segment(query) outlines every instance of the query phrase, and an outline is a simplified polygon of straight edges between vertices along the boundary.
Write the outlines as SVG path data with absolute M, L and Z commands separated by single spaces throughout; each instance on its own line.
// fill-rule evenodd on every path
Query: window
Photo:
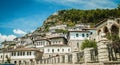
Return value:
M 14 61 L 15 64 L 18 62 Z
M 54 52 L 54 49 L 52 49 L 52 52 Z
M 67 50 L 70 51 L 70 49 Z
M 14 55 L 13 51 L 12 53 L 12 57 Z
M 60 41 L 59 42 L 60 44 Z
M 86 34 L 87 37 L 90 35 Z
M 9 55 L 4 56 L 7 58 L 8 56 Z
M 51 55 L 48 56 L 51 57 Z
M 64 49 L 62 49 L 62 52 L 64 52 Z
M 2 54 L 1 57 L 2 59 Z
M 25 52 L 23 52 L 23 57 L 25 54 Z
M 31 56 L 31 51 L 29 53 Z
M 91 31 L 90 34 L 93 34 Z
M 18 57 L 20 55 L 19 51 L 18 53 Z
M 77 37 L 80 35 L 76 34 L 76 38 Z
M 50 51 L 48 48 L 48 53 Z
M 20 56 L 22 56 L 22 52 L 20 52 Z
M 82 34 L 82 37 L 84 37 L 84 34 Z
M 59 49 L 57 49 L 58 51 L 59 53 Z
M 27 55 L 29 55 L 29 52 L 27 52 Z

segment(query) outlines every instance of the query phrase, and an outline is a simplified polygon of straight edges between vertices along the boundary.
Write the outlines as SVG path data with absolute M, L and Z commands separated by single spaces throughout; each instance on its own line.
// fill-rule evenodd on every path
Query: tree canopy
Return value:
M 97 43 L 93 40 L 84 40 L 84 41 L 81 46 L 81 48 L 82 50 L 86 48 L 97 48 L 97 44 L 96 46 Z

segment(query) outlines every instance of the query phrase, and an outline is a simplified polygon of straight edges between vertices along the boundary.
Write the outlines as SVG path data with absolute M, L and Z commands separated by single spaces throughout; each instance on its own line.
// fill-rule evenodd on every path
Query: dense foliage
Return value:
M 120 17 L 120 5 L 117 6 L 119 7 L 112 9 L 99 9 L 85 10 L 75 9 L 61 10 L 56 13 L 58 14 L 54 14 L 48 17 L 47 20 L 44 21 L 44 26 L 43 24 L 44 28 L 45 29 L 43 30 L 47 32 L 50 26 L 58 25 L 62 24 L 66 24 L 71 27 L 71 26 L 75 26 L 73 25 L 81 23 L 90 24 L 92 28 L 93 27 L 94 27 L 95 24 L 98 23 L 103 20 L 109 18 L 116 18 Z
M 74 9 L 66 10 L 62 10 L 58 12 L 59 18 L 61 20 L 64 22 L 72 21 L 73 22 L 77 24 L 78 23 L 97 23 L 102 20 L 106 18 L 115 17 L 120 17 L 120 11 L 119 6 L 118 8 L 112 9 L 103 9 L 89 10 L 84 10 Z
M 73 24 L 82 23 L 94 23 L 95 24 L 101 21 L 102 20 L 106 19 L 107 18 L 116 17 L 120 17 L 120 5 L 118 5 L 118 7 L 114 9 L 98 9 L 86 10 L 74 9 L 62 10 L 58 11 L 58 15 L 52 15 L 48 17 L 48 21 L 49 20 L 51 19 L 51 23 L 49 22 L 51 25 L 58 24 L 71 24 L 71 22 L 73 22 L 72 26 Z M 49 25 L 48 23 L 47 25 Z
M 97 43 L 93 40 L 84 40 L 84 42 L 82 44 L 81 48 L 82 50 L 86 48 L 97 48 L 97 44 L 96 46 Z

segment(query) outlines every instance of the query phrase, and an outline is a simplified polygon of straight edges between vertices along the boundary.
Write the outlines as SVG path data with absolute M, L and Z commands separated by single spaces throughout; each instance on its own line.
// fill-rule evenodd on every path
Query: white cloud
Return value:
M 23 35 L 28 34 L 22 30 L 18 29 L 15 29 L 13 30 L 14 34 L 15 34 Z
M 7 41 L 11 41 L 15 38 L 17 37 L 14 35 L 2 35 L 0 32 L 0 43 L 6 40 Z
M 113 8 L 117 6 L 118 5 L 111 0 L 44 0 L 47 2 L 55 4 L 55 3 L 58 4 L 71 7 L 74 8 L 88 9 L 92 9 L 101 8 Z M 38 1 L 40 0 L 36 0 Z

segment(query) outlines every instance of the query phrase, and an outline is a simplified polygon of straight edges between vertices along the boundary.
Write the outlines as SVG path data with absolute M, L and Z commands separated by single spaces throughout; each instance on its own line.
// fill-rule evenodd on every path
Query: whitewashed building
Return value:
M 50 44 L 49 41 L 50 40 L 48 40 L 44 38 L 44 39 L 35 40 L 34 43 L 35 47 L 39 49 L 39 50 L 43 52 L 45 50 L 43 50 L 45 46 L 49 45 Z
M 17 44 L 16 46 L 24 45 L 25 46 L 27 44 L 32 44 L 34 42 L 29 38 L 22 37 L 16 40 Z
M 24 63 L 31 63 L 39 60 L 42 59 L 42 54 L 44 54 L 37 49 L 33 48 L 15 48 L 17 49 L 10 50 L 11 54 L 11 63 L 19 64 Z
M 64 37 L 51 37 L 53 38 L 49 38 L 50 42 L 50 45 L 44 47 L 44 51 L 43 58 L 48 58 L 54 56 L 62 55 L 68 53 L 72 52 L 71 51 L 71 47 L 67 45 L 67 39 Z
M 11 57 L 11 53 L 7 51 L 0 50 L 0 63 L 7 62 L 7 58 L 10 58 Z
M 51 37 L 49 38 L 50 42 L 50 45 L 67 45 L 67 39 L 64 37 Z
M 49 46 L 45 46 L 44 49 L 44 53 L 43 58 L 47 58 L 55 56 L 63 55 L 67 53 L 71 53 L 71 47 L 67 45 L 53 45 Z
M 86 39 L 90 39 L 89 38 L 91 35 L 96 33 L 95 29 L 83 29 L 81 30 L 77 30 L 69 31 L 68 36 L 68 45 L 72 48 L 72 52 L 77 51 L 81 51 L 81 46 L 82 42 Z

